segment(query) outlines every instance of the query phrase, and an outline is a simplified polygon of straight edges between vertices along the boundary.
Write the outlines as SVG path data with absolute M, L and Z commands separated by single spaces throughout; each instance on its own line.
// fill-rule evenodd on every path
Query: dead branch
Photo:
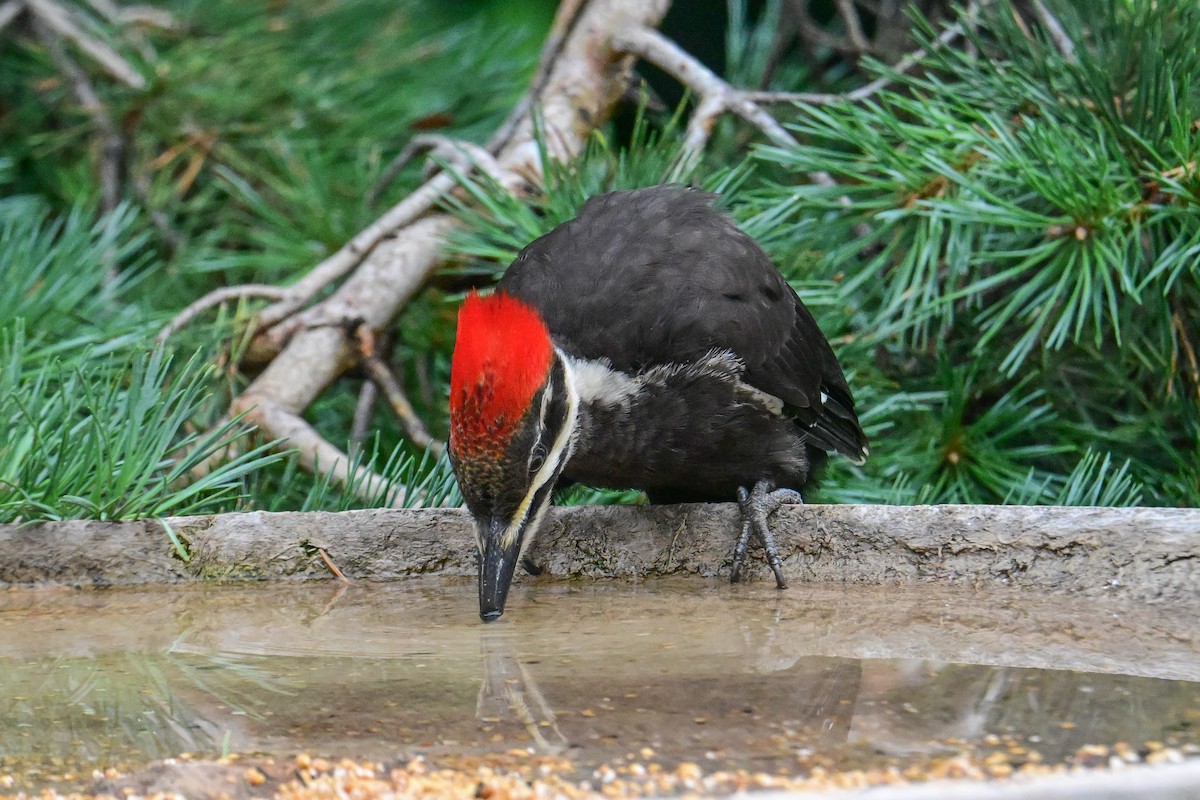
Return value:
M 1061 23 L 1045 5 L 1043 0 L 1033 0 L 1033 7 L 1044 27 L 1062 56 L 1068 63 L 1073 64 L 1077 62 L 1075 54 L 1075 45 L 1063 27 Z
M 338 448 L 329 443 L 322 435 L 299 415 L 292 413 L 278 402 L 269 401 L 246 409 L 244 404 L 238 405 L 239 410 L 246 410 L 244 419 L 269 435 L 283 439 L 298 452 L 301 465 L 311 472 L 328 474 L 332 480 L 342 485 L 349 485 L 357 481 L 360 493 L 365 496 L 386 497 L 388 492 L 396 492 L 396 488 L 384 478 L 362 468 L 355 474 L 351 474 L 349 457 Z
M 444 450 L 444 444 L 432 437 L 412 406 L 398 380 L 379 355 L 373 331 L 368 326 L 360 325 L 355 332 L 362 366 L 372 382 L 384 395 L 404 429 L 409 440 L 419 447 L 430 450 L 439 457 Z
M 91 118 L 100 136 L 99 172 L 102 210 L 107 213 L 116 209 L 120 202 L 124 160 L 126 149 L 125 139 L 113 120 L 86 73 L 67 52 L 60 38 L 50 30 L 50 26 L 39 17 L 34 17 L 34 30 L 45 45 L 50 56 L 56 67 L 67 79 L 78 103 Z
M 60 36 L 72 42 L 104 68 L 111 76 L 135 89 L 143 89 L 146 85 L 145 79 L 123 57 L 104 42 L 85 32 L 73 18 L 70 11 L 53 0 L 22 0 L 27 10 L 52 29 Z
M 699 102 L 689 119 L 683 147 L 683 156 L 675 171 L 676 177 L 695 164 L 709 139 L 717 119 L 726 112 L 736 113 L 759 130 L 776 145 L 789 149 L 799 147 L 798 143 L 772 115 L 751 99 L 755 93 L 733 87 L 673 42 L 652 28 L 640 27 L 627 30 L 614 37 L 614 45 L 620 49 L 637 55 L 656 65 L 699 96 Z M 832 186 L 835 182 L 827 172 L 808 172 L 808 178 L 819 185 Z M 849 204 L 848 197 L 842 201 Z
M 372 380 L 366 380 L 362 384 L 356 404 L 350 432 L 350 440 L 354 448 L 360 448 L 366 439 L 370 428 L 375 404 L 379 391 L 377 386 Z
M 560 55 L 568 36 L 572 34 L 583 9 L 589 0 L 561 0 L 539 57 L 539 62 L 528 89 L 518 101 L 508 116 L 492 135 L 486 146 L 488 152 L 495 154 L 508 143 L 513 134 L 527 117 L 535 99 L 541 96 L 554 66 Z
M 809 105 L 823 105 L 847 102 L 858 102 L 869 98 L 891 85 L 898 77 L 908 72 L 926 58 L 933 49 L 943 47 L 953 42 L 964 32 L 964 21 L 947 26 L 935 40 L 932 48 L 918 48 L 902 57 L 889 69 L 889 73 L 848 92 L 842 94 L 777 92 L 757 91 L 744 93 L 747 99 L 760 104 L 794 103 Z M 991 0 L 983 0 L 978 3 L 970 3 L 966 12 L 963 16 L 966 24 L 971 24 L 979 8 L 987 5 Z
M 278 438 L 300 451 L 301 463 L 310 469 L 319 464 L 339 482 L 349 485 L 348 458 L 302 420 L 303 411 L 345 370 L 358 363 L 386 396 L 413 442 L 430 447 L 435 443 L 416 416 L 395 377 L 360 332 L 385 329 L 441 261 L 440 246 L 458 220 L 434 209 L 444 196 L 457 188 L 455 176 L 442 172 L 431 177 L 290 287 L 279 289 L 276 302 L 261 311 L 253 322 L 249 359 L 266 362 L 265 368 L 230 406 L 230 415 L 244 414 L 269 438 Z M 523 196 L 542 180 L 541 146 L 557 161 L 574 157 L 625 90 L 636 57 L 657 65 L 695 93 L 699 101 L 688 122 L 684 153 L 695 159 L 707 144 L 717 117 L 725 113 L 735 113 L 779 147 L 798 147 L 796 139 L 760 104 L 786 101 L 835 102 L 834 96 L 761 94 L 733 87 L 656 30 L 670 0 L 566 0 L 560 8 L 529 92 L 484 147 L 437 137 L 415 137 L 381 178 L 379 189 L 416 153 L 430 148 L 464 172 L 486 173 L 501 189 Z M 841 102 L 867 98 L 927 55 L 920 49 L 900 60 L 891 74 L 835 100 Z M 379 496 L 384 478 L 371 474 L 353 482 L 363 494 Z M 354 427 L 361 437 L 374 394 L 363 393 Z M 951 26 L 936 40 L 939 47 L 961 34 L 961 27 Z M 535 140 L 532 109 L 537 109 L 543 138 Z M 834 183 L 828 175 L 816 173 L 809 178 L 826 186 Z M 312 304 L 318 295 L 340 282 L 329 297 Z M 403 505 L 406 497 L 399 493 L 392 505 Z M 188 321 L 177 318 L 171 330 Z M 197 304 L 212 304 L 214 300 L 203 298 Z
M 361 232 L 335 254 L 324 261 L 290 287 L 285 297 L 259 314 L 256 321 L 257 330 L 269 330 L 304 307 L 326 287 L 340 279 L 357 265 L 383 237 L 401 228 L 429 211 L 440 196 L 454 187 L 453 177 L 446 175 L 436 175 Z M 509 116 L 493 135 L 487 146 L 488 151 L 494 153 L 507 144 L 517 130 L 523 127 L 531 131 L 530 112 L 536 99 L 543 97 L 547 82 L 561 56 L 568 37 L 577 32 L 576 25 L 588 0 L 566 0 L 560 5 L 539 60 L 539 66 L 530 89 L 522 98 Z M 669 5 L 669 0 L 654 0 L 642 14 L 635 14 L 635 18 L 652 19 L 658 4 Z M 276 349 L 294 332 L 294 327 L 279 332 L 271 339 L 271 349 Z M 627 11 L 623 9 L 616 12 L 619 19 L 625 19 Z M 634 0 L 614 3 L 618 6 L 630 5 Z
M 847 36 L 855 50 L 860 53 L 865 53 L 871 51 L 871 45 L 863 31 L 861 21 L 855 8 L 853 0 L 836 0 L 837 7 L 846 29 Z
M 758 129 L 777 146 L 794 149 L 800 145 L 760 103 L 790 102 L 804 104 L 827 104 L 860 101 L 874 95 L 928 56 L 926 48 L 919 48 L 900 59 L 889 73 L 847 94 L 773 93 L 734 88 L 657 30 L 643 26 L 631 28 L 620 33 L 614 39 L 615 46 L 649 61 L 697 94 L 699 100 L 689 119 L 683 147 L 684 156 L 676 170 L 676 176 L 695 164 L 710 137 L 717 119 L 727 112 L 733 112 Z M 935 40 L 933 46 L 941 48 L 962 34 L 964 24 L 972 24 L 979 7 L 991 0 L 972 0 L 962 22 L 947 27 Z M 818 171 L 807 174 L 812 182 L 825 187 L 837 184 L 827 172 Z M 858 19 L 851 0 L 838 3 L 844 15 Z M 844 206 L 850 206 L 849 198 L 844 196 L 839 199 Z M 865 225 L 859 225 L 859 236 L 866 235 Z M 808 11 L 799 3 L 803 17 Z
M 166 324 L 156 336 L 156 342 L 164 342 L 209 308 L 226 303 L 232 300 L 241 300 L 253 298 L 279 299 L 286 295 L 286 290 L 281 287 L 265 284 L 245 284 L 237 286 L 226 287 L 210 292 L 188 305 Z
M 0 4 L 0 32 L 8 25 L 25 9 L 22 0 L 7 0 Z
M 343 485 L 349 484 L 348 457 L 322 437 L 300 417 L 311 402 L 355 361 L 348 325 L 352 321 L 377 329 L 386 327 L 440 262 L 440 250 L 446 234 L 458 224 L 452 216 L 432 211 L 439 199 L 455 187 L 454 177 L 444 173 L 431 178 L 284 292 L 282 299 L 259 313 L 255 324 L 257 353 L 266 353 L 271 361 L 230 407 L 230 415 L 244 414 L 267 438 L 278 439 L 299 450 L 301 463 L 311 470 L 318 464 Z M 658 25 L 669 4 L 668 0 L 592 0 L 563 6 L 547 44 L 547 70 L 526 106 L 538 110 L 545 146 L 553 159 L 566 160 L 580 152 L 588 136 L 604 119 L 624 89 L 633 59 L 612 45 L 618 30 Z M 496 133 L 506 134 L 495 155 L 498 184 L 509 191 L 525 194 L 542 176 L 541 150 L 534 136 L 533 116 L 528 110 Z M 380 496 L 384 480 L 377 475 L 356 475 L 355 484 L 363 494 Z M 344 277 L 343 283 L 327 298 L 298 314 L 320 291 Z M 405 497 L 399 492 L 392 504 L 401 505 Z
M 265 332 L 264 341 L 253 342 L 252 347 L 257 356 L 267 360 L 276 355 L 296 332 L 306 325 L 326 324 L 324 313 L 319 311 L 304 319 L 294 319 L 286 326 L 275 327 L 306 306 L 324 289 L 353 270 L 380 241 L 431 210 L 438 199 L 456 185 L 453 176 L 439 174 L 426 181 L 424 185 L 394 206 L 343 246 L 282 292 L 275 303 L 258 314 L 254 323 L 256 331 Z M 532 98 L 539 97 L 563 48 L 567 37 L 571 34 L 587 0 L 565 0 L 559 8 L 539 60 L 539 66 L 530 89 L 489 141 L 486 150 L 490 155 L 502 148 L 522 124 L 528 126 Z M 198 302 L 207 307 L 219 302 L 202 297 Z M 381 179 L 373 193 L 382 191 L 386 181 Z M 178 330 L 187 320 L 178 325 L 174 319 L 171 324 Z
M 783 147 L 795 147 L 799 144 L 771 115 L 748 97 L 746 92 L 734 88 L 673 42 L 654 29 L 644 25 L 619 31 L 613 38 L 613 46 L 625 52 L 639 56 L 663 70 L 699 96 L 701 102 L 689 121 L 684 148 L 689 157 L 697 155 L 707 142 L 716 118 L 726 111 L 734 112 L 758 129 L 774 143 Z
M 385 238 L 413 222 L 429 211 L 443 194 L 454 187 L 453 176 L 441 174 L 431 179 L 358 234 L 339 250 L 285 290 L 283 297 L 276 303 L 262 311 L 256 319 L 256 329 L 267 331 L 302 308 L 327 286 L 335 282 L 357 266 Z M 289 329 L 276 334 L 275 339 L 285 339 L 293 332 Z
M 369 206 L 374 206 L 379 196 L 387 188 L 400 172 L 415 156 L 424 151 L 431 151 L 430 156 L 452 163 L 462 172 L 478 171 L 491 177 L 494 182 L 498 182 L 500 170 L 492 153 L 480 146 L 470 142 L 433 134 L 425 134 L 414 137 L 385 169 L 376 183 L 367 194 L 366 201 Z M 433 174 L 426 174 L 425 179 L 431 178 Z

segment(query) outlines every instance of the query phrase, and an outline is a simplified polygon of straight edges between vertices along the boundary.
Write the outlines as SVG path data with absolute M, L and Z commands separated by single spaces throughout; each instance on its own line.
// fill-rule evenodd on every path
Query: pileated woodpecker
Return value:
M 829 344 L 811 314 L 756 242 L 711 205 L 714 196 L 669 185 L 593 196 L 575 218 L 529 244 L 516 258 L 490 297 L 470 293 L 460 311 L 450 386 L 450 456 L 467 506 L 475 520 L 478 552 L 480 615 L 485 622 L 501 616 L 517 562 L 535 572 L 526 555 L 560 480 L 600 487 L 643 489 L 652 502 L 740 500 L 743 524 L 734 549 L 732 579 L 736 582 L 751 533 L 761 541 L 780 588 L 786 587 L 767 518 L 784 502 L 800 502 L 813 456 L 835 449 L 860 464 L 869 453 L 848 384 Z

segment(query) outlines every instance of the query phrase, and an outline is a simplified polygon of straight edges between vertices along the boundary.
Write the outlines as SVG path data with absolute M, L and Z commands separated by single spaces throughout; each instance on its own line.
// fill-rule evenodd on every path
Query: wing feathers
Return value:
M 695 362 L 714 349 L 730 349 L 746 364 L 745 382 L 784 401 L 787 412 L 810 431 L 813 442 L 861 461 L 866 443 L 854 412 L 854 403 L 837 359 L 816 321 L 761 248 L 726 215 L 712 207 L 713 195 L 665 185 L 592 197 L 574 219 L 528 245 L 500 281 L 500 288 L 536 306 L 542 313 L 557 343 L 573 355 L 593 360 L 607 357 L 616 369 L 633 372 L 660 365 Z

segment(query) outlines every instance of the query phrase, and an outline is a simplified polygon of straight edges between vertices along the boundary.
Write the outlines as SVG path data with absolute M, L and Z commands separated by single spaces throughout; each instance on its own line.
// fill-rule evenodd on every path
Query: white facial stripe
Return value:
M 548 383 L 543 393 L 542 401 L 540 411 L 540 421 L 544 427 L 546 416 L 553 394 L 553 385 Z
M 518 557 L 518 561 L 523 560 L 527 552 L 530 548 L 534 540 L 549 507 L 550 503 L 547 502 L 542 504 L 535 512 L 533 519 L 529 522 L 529 529 L 530 533 L 526 535 L 521 545 Z
M 516 541 L 517 536 L 527 517 L 536 494 L 553 476 L 558 464 L 567 460 L 573 450 L 576 432 L 575 428 L 579 403 L 579 397 L 575 387 L 573 371 L 564 354 L 555 347 L 556 356 L 563 367 L 565 385 L 567 398 L 567 413 L 565 421 L 541 467 L 535 475 L 527 492 L 523 498 L 502 540 L 502 546 L 507 549 Z M 536 532 L 534 529 L 522 544 L 523 549 L 528 546 Z M 543 510 L 539 509 L 534 527 L 539 520 Z
M 542 435 L 545 427 L 546 417 L 553 393 L 553 387 L 549 382 L 543 392 L 539 415 L 539 422 L 537 428 L 537 437 L 534 443 L 534 447 L 531 451 L 531 456 L 542 443 Z

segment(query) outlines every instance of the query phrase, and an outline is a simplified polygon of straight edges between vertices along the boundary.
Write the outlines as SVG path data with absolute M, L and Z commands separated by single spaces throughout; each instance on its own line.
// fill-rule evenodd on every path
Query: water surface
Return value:
M 904 766 L 947 753 L 1004 749 L 1023 759 L 1069 761 L 1084 745 L 1155 742 L 1192 747 L 1200 740 L 1200 645 L 1188 619 L 1173 619 L 1169 609 L 962 588 L 797 585 L 782 593 L 767 585 L 735 586 L 689 578 L 642 583 L 530 581 L 514 589 L 505 618 L 486 627 L 477 620 L 473 582 L 412 580 L 392 583 L 190 586 L 116 590 L 16 589 L 0 593 L 0 774 L 14 774 L 19 787 L 84 784 L 94 767 L 131 768 L 182 752 L 213 757 L 225 752 L 395 758 L 483 754 L 521 748 L 564 754 L 585 768 L 628 761 L 699 762 L 710 768 L 799 773 L 817 764 L 834 768 Z

